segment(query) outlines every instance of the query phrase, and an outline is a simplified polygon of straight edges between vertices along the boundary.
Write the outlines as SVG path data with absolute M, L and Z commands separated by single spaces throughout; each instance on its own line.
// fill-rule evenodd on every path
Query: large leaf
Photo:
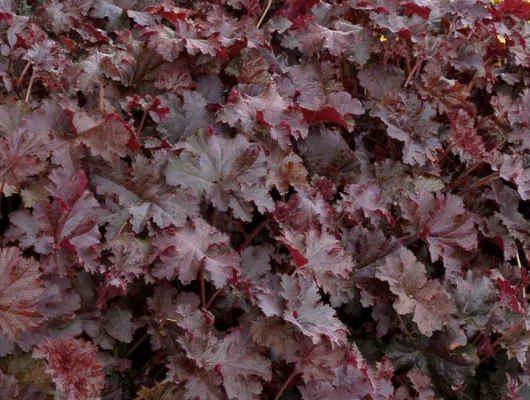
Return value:
M 38 298 L 43 292 L 44 285 L 41 280 L 40 264 L 32 258 L 24 258 L 19 250 L 14 247 L 8 247 L 0 250 L 0 332 L 12 340 L 17 340 L 22 332 L 26 332 L 37 326 L 43 321 L 43 317 L 37 307 L 37 302 Z
M 300 138 L 306 137 L 308 126 L 301 112 L 295 108 L 292 107 L 292 103 L 279 95 L 277 86 L 273 83 L 269 83 L 264 88 L 256 93 L 242 93 L 234 91 L 230 94 L 229 101 L 218 114 L 219 120 L 231 126 L 237 128 L 243 133 L 250 135 L 253 130 L 261 124 L 269 128 L 271 137 L 277 141 L 280 146 L 284 149 L 290 145 L 291 137 Z
M 272 378 L 271 363 L 257 352 L 248 335 L 238 330 L 221 339 L 215 336 L 215 329 L 211 328 L 207 322 L 212 316 L 188 306 L 180 306 L 177 311 L 182 319 L 178 326 L 184 329 L 184 334 L 178 338 L 178 342 L 182 345 L 187 355 L 204 373 L 211 376 L 212 382 L 221 380 L 229 399 L 257 399 L 263 389 L 259 379 L 268 381 Z M 170 366 L 170 371 L 175 381 L 192 380 L 178 371 L 184 369 L 178 364 L 179 359 L 175 358 Z M 221 379 L 215 378 L 218 372 Z
M 166 170 L 166 177 L 169 184 L 186 189 L 191 189 L 196 196 L 204 197 L 207 201 L 211 201 L 218 210 L 225 211 L 232 209 L 235 217 L 246 221 L 250 219 L 254 204 L 261 213 L 273 209 L 273 203 L 265 184 L 265 180 L 267 172 L 267 162 L 262 149 L 258 144 L 251 144 L 242 136 L 237 136 L 233 139 L 228 140 L 214 134 L 211 130 L 206 129 L 200 131 L 184 144 L 184 150 L 177 156 L 169 160 Z
M 413 319 L 418 325 L 419 330 L 426 336 L 432 336 L 433 332 L 441 329 L 447 321 L 449 314 L 455 311 L 455 306 L 448 292 L 435 280 L 427 280 L 425 266 L 416 259 L 413 253 L 403 247 L 388 256 L 376 270 L 376 277 L 389 283 L 390 289 L 398 298 L 394 303 L 395 310 L 400 314 L 408 314 L 413 313 Z
M 433 159 L 436 151 L 441 148 L 441 144 L 438 135 L 439 124 L 435 122 L 436 110 L 429 104 L 422 101 L 416 94 L 409 92 L 403 93 L 391 93 L 387 94 L 376 111 L 372 114 L 379 117 L 387 126 L 387 132 L 389 136 L 398 140 L 404 143 L 403 158 L 403 163 L 414 165 L 414 164 L 425 165 L 429 159 Z
M 336 316 L 334 309 L 328 305 L 322 303 L 315 283 L 310 278 L 298 276 L 294 278 L 286 276 L 282 276 L 281 284 L 282 289 L 281 295 L 285 301 L 287 309 L 283 312 L 283 318 L 298 328 L 303 334 L 311 339 L 316 345 L 325 338 L 338 345 L 345 343 L 347 329 Z
M 157 25 L 146 28 L 144 35 L 149 38 L 148 45 L 167 61 L 172 62 L 185 50 L 191 55 L 207 54 L 211 56 L 216 56 L 216 50 L 219 45 L 218 40 L 212 36 L 208 37 L 203 28 L 183 19 L 179 19 L 175 21 L 175 30 L 167 26 L 161 25 Z
M 56 169 L 50 176 L 51 183 L 47 186 L 47 190 L 54 200 L 50 203 L 44 200 L 38 201 L 31 214 L 28 210 L 19 210 L 11 214 L 12 225 L 7 233 L 11 238 L 19 240 L 22 247 L 27 248 L 33 247 L 36 252 L 44 256 L 46 263 L 46 270 L 65 275 L 76 259 L 90 269 L 98 256 L 95 247 L 99 242 L 101 237 L 97 224 L 99 217 L 100 209 L 99 204 L 87 187 L 87 179 L 83 171 L 79 171 L 77 175 L 72 175 L 65 169 Z
M 320 232 L 316 230 L 310 230 L 304 235 L 286 230 L 283 237 L 279 239 L 289 248 L 293 257 L 293 263 L 300 273 L 315 280 L 318 286 L 331 295 L 331 303 L 336 306 L 348 301 L 352 294 L 353 284 L 348 285 L 347 281 L 354 266 L 351 258 L 344 250 L 340 242 L 331 235 L 325 232 Z
M 399 336 L 395 338 L 387 349 L 386 354 L 393 362 L 396 368 L 416 367 L 424 374 L 428 374 L 436 387 L 443 395 L 449 397 L 457 395 L 462 392 L 466 379 L 475 374 L 474 370 L 478 363 L 477 351 L 476 347 L 470 344 L 461 347 L 455 350 L 451 346 L 454 336 L 449 330 L 448 332 L 438 332 L 428 340 L 424 337 L 418 338 L 404 338 Z
M 198 201 L 188 190 L 182 189 L 175 190 L 166 184 L 163 175 L 166 158 L 158 153 L 154 160 L 141 155 L 136 157 L 132 165 L 116 159 L 111 168 L 105 165 L 96 167 L 90 181 L 96 186 L 96 190 L 99 195 L 116 196 L 119 206 L 109 210 L 110 214 L 104 218 L 109 221 L 122 220 L 119 216 L 124 211 L 127 215 L 126 219 L 131 225 L 133 232 L 140 233 L 152 220 L 159 228 L 166 228 L 170 226 L 180 227 L 184 225 L 188 217 L 195 217 L 198 213 Z
M 27 178 L 43 171 L 47 166 L 46 160 L 50 153 L 47 143 L 48 141 L 46 136 L 32 133 L 26 130 L 17 130 L 7 137 L 0 137 L 0 186 L 9 185 L 17 189 L 24 183 Z
M 155 277 L 170 279 L 178 277 L 180 281 L 186 284 L 194 280 L 201 269 L 205 271 L 207 279 L 214 283 L 218 288 L 223 286 L 238 272 L 240 260 L 238 255 L 231 247 L 227 236 L 208 224 L 200 218 L 196 218 L 193 222 L 188 223 L 185 227 L 161 233 L 154 238 L 152 244 L 158 255 L 158 259 L 152 272 Z
M 401 203 L 404 217 L 411 222 L 415 234 L 428 242 L 432 260 L 442 259 L 445 267 L 449 274 L 457 273 L 461 267 L 465 264 L 477 246 L 477 235 L 475 227 L 473 214 L 465 210 L 464 205 L 460 197 L 450 194 L 445 195 L 441 194 L 434 195 L 425 189 L 423 189 L 409 200 Z

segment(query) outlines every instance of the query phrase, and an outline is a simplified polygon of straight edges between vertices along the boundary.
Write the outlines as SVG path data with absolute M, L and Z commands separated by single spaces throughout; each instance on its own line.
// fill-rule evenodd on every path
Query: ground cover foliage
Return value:
M 530 3 L 522 0 L 284 0 L 66 0 L 22 1 L 0 0 L 0 235 L 0 398 L 5 399 L 332 399 L 529 399 L 530 321 L 528 300 L 530 241 Z

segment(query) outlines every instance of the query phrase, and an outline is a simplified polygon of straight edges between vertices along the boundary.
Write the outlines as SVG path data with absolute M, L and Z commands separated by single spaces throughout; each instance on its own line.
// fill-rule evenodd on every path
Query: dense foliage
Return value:
M 2 399 L 266 399 L 530 399 L 530 318 L 526 288 L 530 283 L 530 27 L 530 2 L 517 0 L 0 0 L 0 187 L 2 217 L 0 224 L 0 395 Z

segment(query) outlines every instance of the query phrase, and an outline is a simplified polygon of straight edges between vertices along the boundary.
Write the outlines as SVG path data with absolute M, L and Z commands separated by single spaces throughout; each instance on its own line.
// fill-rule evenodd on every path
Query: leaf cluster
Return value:
M 0 0 L 0 399 L 183 399 L 187 400 L 318 399 L 521 399 L 530 397 L 530 320 L 527 291 L 530 263 L 530 4 L 525 0 L 178 0 Z

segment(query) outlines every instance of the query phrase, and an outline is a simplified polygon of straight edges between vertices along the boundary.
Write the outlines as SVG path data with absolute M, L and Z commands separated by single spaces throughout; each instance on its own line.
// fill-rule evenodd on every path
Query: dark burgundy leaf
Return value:
M 312 277 L 323 290 L 331 295 L 331 303 L 335 306 L 347 302 L 350 297 L 353 287 L 352 283 L 348 284 L 347 280 L 354 266 L 352 259 L 344 250 L 340 242 L 328 233 L 315 230 L 310 230 L 304 234 L 285 230 L 284 235 L 279 240 L 287 246 L 293 256 L 294 266 L 298 269 L 298 273 L 305 276 Z
M 249 143 L 247 139 L 240 135 L 233 139 L 226 140 L 209 129 L 204 129 L 189 139 L 184 145 L 184 150 L 177 156 L 169 160 L 166 170 L 166 179 L 170 185 L 179 186 L 183 189 L 191 189 L 192 193 L 209 201 L 218 209 L 224 212 L 232 208 L 235 217 L 247 221 L 251 219 L 251 213 L 254 205 L 262 212 L 273 209 L 273 202 L 264 184 L 267 171 L 267 160 L 260 145 Z
M 179 18 L 174 21 L 175 30 L 163 25 L 156 25 L 145 29 L 143 35 L 148 38 L 148 45 L 167 61 L 172 62 L 178 58 L 179 54 L 185 50 L 190 55 L 206 54 L 215 57 L 219 50 L 220 44 L 216 35 L 207 35 L 202 27 L 194 24 L 190 21 L 183 18 Z
M 329 225 L 331 221 L 330 216 L 333 215 L 333 211 L 328 202 L 323 197 L 321 193 L 313 189 L 302 187 L 291 197 L 287 203 L 278 203 L 274 212 L 274 216 L 277 221 L 288 225 L 299 232 L 303 233 L 313 229 L 318 230 L 319 227 Z
M 182 99 L 178 96 L 172 93 L 163 94 L 160 98 L 163 106 L 169 108 L 169 112 L 163 120 L 157 114 L 152 114 L 152 118 L 157 124 L 157 131 L 161 133 L 162 138 L 167 140 L 173 143 L 179 140 L 189 138 L 199 130 L 204 128 L 209 125 L 215 126 L 216 122 L 214 113 L 208 110 L 208 104 L 199 91 L 184 90 L 182 94 Z M 178 90 L 178 86 L 173 88 Z
M 0 285 L 0 333 L 13 341 L 17 340 L 22 332 L 26 332 L 37 326 L 43 321 L 43 317 L 37 307 L 36 301 L 43 292 L 43 284 L 40 278 L 41 276 L 40 266 L 38 262 L 30 258 L 24 258 L 18 249 L 14 247 L 6 247 L 0 251 L 0 272 L 1 276 Z
M 275 84 L 269 83 L 257 96 L 253 96 L 235 91 L 230 93 L 228 104 L 223 107 L 218 114 L 219 120 L 235 128 L 248 135 L 254 130 L 259 123 L 268 128 L 271 136 L 284 149 L 290 146 L 291 136 L 297 139 L 307 137 L 308 123 L 304 120 L 305 115 L 301 111 L 294 107 L 291 102 L 282 98 L 279 94 Z
M 319 3 L 321 0 L 312 0 L 308 1 L 304 0 L 287 0 L 284 5 L 287 18 L 293 21 L 301 14 L 303 14 L 310 10 L 314 5 Z
M 146 273 L 152 259 L 150 258 L 152 247 L 150 241 L 140 239 L 129 233 L 123 233 L 114 237 L 103 246 L 104 250 L 109 252 L 110 265 L 101 267 L 106 276 L 105 286 L 100 289 L 100 303 L 105 296 L 105 290 L 110 295 L 118 295 L 126 288 L 127 284 Z
M 378 226 L 382 215 L 386 218 L 391 225 L 394 225 L 394 220 L 379 191 L 379 187 L 375 184 L 367 185 L 361 185 L 358 184 L 345 187 L 343 197 L 338 205 L 338 211 L 342 212 L 354 221 L 361 221 L 365 218 L 369 219 L 374 225 Z
M 481 160 L 482 157 L 485 152 L 485 147 L 482 138 L 477 133 L 475 127 L 475 116 L 461 109 L 448 115 L 451 121 L 452 137 L 452 142 L 456 147 L 456 148 L 475 161 Z
M 180 227 L 186 223 L 187 217 L 195 217 L 198 213 L 198 201 L 189 191 L 183 190 L 176 191 L 166 184 L 163 178 L 163 172 L 167 159 L 162 153 L 157 153 L 155 159 L 151 160 L 139 154 L 131 165 L 120 161 L 113 163 L 113 168 L 104 165 L 94 170 L 91 181 L 95 185 L 98 194 L 116 197 L 118 205 L 109 209 L 109 214 L 104 219 L 111 222 L 111 231 L 119 230 L 125 222 L 130 222 L 133 232 L 140 233 L 152 220 L 159 228 L 166 228 L 170 226 Z M 118 227 L 113 221 L 123 224 Z M 120 215 L 125 212 L 125 219 Z
M 225 285 L 238 272 L 240 260 L 238 256 L 229 244 L 227 236 L 206 223 L 204 220 L 195 218 L 193 222 L 182 228 L 162 233 L 154 238 L 153 245 L 158 255 L 158 259 L 152 272 L 155 277 L 171 279 L 177 277 L 186 284 L 194 280 L 201 269 L 205 271 L 208 279 L 219 288 Z
M 386 258 L 381 266 L 377 266 L 376 277 L 389 283 L 390 289 L 398 298 L 394 303 L 395 310 L 400 314 L 408 314 L 413 313 L 413 319 L 418 325 L 420 332 L 427 336 L 432 336 L 434 331 L 441 330 L 447 320 L 449 314 L 455 311 L 454 303 L 448 292 L 435 280 L 427 280 L 425 266 L 416 259 L 413 253 L 401 247 L 400 249 Z
M 335 311 L 329 306 L 322 303 L 315 284 L 311 278 L 298 276 L 294 278 L 286 276 L 282 276 L 281 284 L 282 290 L 281 295 L 285 300 L 287 309 L 283 312 L 283 319 L 298 328 L 303 334 L 311 339 L 313 343 L 318 344 L 325 338 L 335 344 L 339 345 L 344 343 L 346 339 L 346 328 L 335 315 Z
M 513 399 L 526 397 L 530 390 L 529 275 L 530 249 L 530 7 L 525 0 L 351 0 L 347 1 L 255 0 L 0 0 L 0 398 L 28 400 L 160 399 L 207 400 L 297 398 L 306 400 Z
M 296 48 L 308 55 L 314 55 L 323 48 L 327 50 L 334 56 L 338 56 L 346 52 L 350 43 L 355 43 L 356 34 L 361 30 L 359 26 L 353 25 L 346 22 L 336 23 L 332 30 L 320 24 L 312 14 L 298 17 L 290 29 L 290 37 L 284 38 L 282 43 L 285 47 L 292 48 Z
M 407 92 L 405 93 L 391 93 L 385 96 L 377 110 L 372 114 L 379 117 L 387 126 L 387 134 L 391 137 L 396 139 L 404 143 L 403 156 L 403 162 L 412 165 L 417 164 L 424 165 L 428 160 L 432 161 L 435 157 L 436 151 L 442 147 L 438 135 L 439 125 L 434 119 L 436 116 L 436 111 L 431 105 L 420 100 L 416 94 Z
M 410 379 L 414 389 L 418 394 L 418 400 L 432 400 L 435 398 L 435 394 L 431 389 L 432 384 L 428 376 L 423 375 L 418 369 L 414 368 L 406 374 L 409 379 Z
M 345 399 L 353 396 L 374 398 L 375 399 L 383 399 L 392 398 L 394 390 L 390 377 L 393 373 L 393 365 L 387 360 L 378 364 L 376 369 L 371 366 L 362 355 L 357 347 L 354 343 L 348 355 L 347 362 L 338 364 L 333 370 L 334 378 L 329 381 L 318 381 L 314 380 L 304 386 L 298 386 L 303 396 L 303 399 L 311 400 L 324 399 Z
M 526 20 L 530 18 L 530 7 L 526 1 L 522 0 L 507 0 L 505 1 L 499 2 L 499 12 L 507 16 L 512 16 L 510 15 L 516 16 L 522 19 Z
M 46 159 L 49 157 L 50 151 L 47 145 L 49 140 L 43 135 L 39 135 L 23 129 L 12 132 L 11 136 L 5 137 L 0 137 L 0 184 L 6 190 L 5 185 L 13 186 L 16 190 L 24 183 L 27 178 L 43 171 L 47 166 Z
M 464 205 L 460 197 L 450 194 L 444 195 L 440 193 L 436 196 L 424 189 L 409 200 L 401 204 L 404 217 L 412 223 L 411 228 L 415 234 L 428 242 L 432 260 L 442 259 L 448 274 L 456 273 L 469 260 L 469 254 L 475 250 L 477 245 L 477 235 L 472 214 L 464 209 Z
M 202 387 L 211 393 L 220 392 L 215 386 L 222 385 L 229 399 L 257 398 L 263 389 L 259 379 L 267 381 L 271 380 L 271 362 L 258 353 L 249 336 L 240 330 L 236 330 L 222 339 L 216 336 L 216 332 L 212 325 L 213 315 L 205 311 L 200 311 L 193 307 L 180 305 L 177 309 L 180 319 L 179 326 L 185 331 L 178 339 L 188 358 L 193 361 L 195 369 L 180 357 L 174 357 L 169 364 L 170 377 L 177 382 L 186 381 L 186 387 L 196 387 L 200 392 Z M 206 398 L 219 398 L 210 396 Z
M 444 112 L 456 110 L 462 106 L 466 100 L 468 96 L 465 86 L 454 80 L 450 80 L 443 76 L 440 64 L 438 62 L 430 61 L 425 67 L 422 77 L 423 85 L 419 85 L 419 93 L 424 95 L 427 99 L 433 103 L 436 109 L 440 112 Z
M 87 179 L 83 171 L 79 171 L 77 175 L 72 175 L 64 169 L 56 169 L 50 175 L 51 183 L 45 188 L 53 199 L 51 203 L 44 200 L 38 201 L 31 214 L 28 210 L 19 210 L 11 214 L 12 225 L 8 233 L 11 238 L 19 240 L 22 247 L 27 248 L 31 247 L 38 253 L 44 256 L 46 262 L 45 271 L 61 274 L 66 274 L 76 260 L 90 270 L 98 257 L 96 247 L 99 243 L 101 236 L 97 225 L 100 209 L 99 204 L 87 187 Z

